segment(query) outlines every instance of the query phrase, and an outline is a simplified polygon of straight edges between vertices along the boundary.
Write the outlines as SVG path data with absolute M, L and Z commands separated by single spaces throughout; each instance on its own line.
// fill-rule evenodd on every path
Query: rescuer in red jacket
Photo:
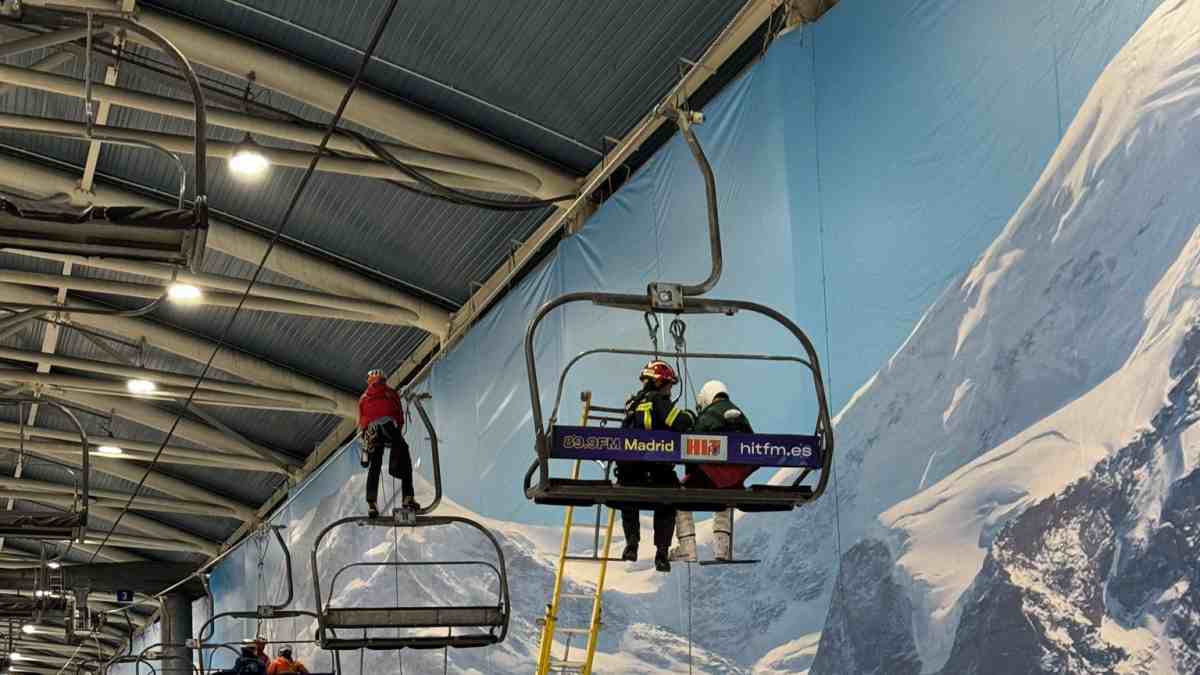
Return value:
M 366 496 L 370 517 L 378 516 L 377 496 L 384 446 L 390 446 L 388 474 L 401 481 L 402 508 L 418 508 L 414 495 L 412 465 L 408 446 L 403 437 L 404 416 L 401 398 L 398 393 L 387 384 L 385 375 L 381 370 L 375 369 L 369 372 L 367 378 L 368 386 L 360 398 L 358 423 L 363 465 L 368 467 Z

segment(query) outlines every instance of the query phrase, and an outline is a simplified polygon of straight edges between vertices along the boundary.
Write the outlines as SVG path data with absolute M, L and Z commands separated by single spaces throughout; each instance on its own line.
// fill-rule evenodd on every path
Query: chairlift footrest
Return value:
M 699 561 L 698 565 L 705 566 L 741 565 L 759 564 L 762 560 L 754 559 L 733 559 L 731 560 L 707 560 Z

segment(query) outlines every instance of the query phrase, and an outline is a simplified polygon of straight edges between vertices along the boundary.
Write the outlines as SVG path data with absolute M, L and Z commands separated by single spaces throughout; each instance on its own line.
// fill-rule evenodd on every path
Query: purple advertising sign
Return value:
M 674 463 L 709 462 L 763 466 L 821 468 L 822 460 L 819 438 L 814 436 L 771 434 L 680 434 L 676 432 L 594 427 L 554 426 L 550 454 L 552 458 L 610 461 L 650 461 Z

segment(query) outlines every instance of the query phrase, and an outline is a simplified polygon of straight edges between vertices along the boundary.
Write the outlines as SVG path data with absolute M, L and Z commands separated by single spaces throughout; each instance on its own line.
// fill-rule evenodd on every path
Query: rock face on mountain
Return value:
M 1029 673 L 1194 672 L 1200 653 L 1200 617 L 1193 588 L 1197 580 L 1196 554 L 1200 551 L 1200 530 L 1194 517 L 1200 514 L 1200 470 L 1163 485 L 1161 481 L 1179 468 L 1182 436 L 1200 420 L 1200 329 L 1192 329 L 1170 372 L 1177 382 L 1151 428 L 1142 432 L 1134 442 L 1097 466 L 1091 475 L 1024 511 L 998 534 L 971 591 L 963 597 L 963 612 L 944 673 Z M 1145 636 L 1154 638 L 1146 649 L 1123 638 L 1129 627 L 1159 626 Z
M 852 547 L 843 558 L 841 573 L 837 581 L 829 615 L 811 672 L 916 675 L 922 670 L 912 631 L 911 617 L 913 608 L 904 588 L 892 578 L 893 559 L 885 543 L 871 539 L 866 539 Z

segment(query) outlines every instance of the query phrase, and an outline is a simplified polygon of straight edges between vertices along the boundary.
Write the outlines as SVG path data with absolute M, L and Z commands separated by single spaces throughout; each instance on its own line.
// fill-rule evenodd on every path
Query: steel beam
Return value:
M 253 508 L 184 481 L 152 470 L 145 481 L 146 487 L 167 494 L 176 495 L 185 499 L 213 504 L 227 509 L 236 514 L 239 519 L 249 521 L 255 519 L 255 512 Z M 92 463 L 92 470 L 135 483 L 146 473 L 145 468 L 137 464 L 114 458 L 110 461 Z M 33 450 L 27 450 L 27 454 L 70 465 L 77 468 L 81 467 L 81 458 L 77 456 L 53 456 Z
M 237 515 L 229 509 L 202 502 L 189 501 L 140 495 L 133 502 L 131 510 L 165 513 L 178 513 L 239 520 Z M 27 499 L 31 501 L 39 501 L 41 496 L 74 498 L 74 491 L 71 486 L 32 480 L 25 478 L 17 479 L 0 477 L 0 496 L 11 499 Z M 129 500 L 129 493 L 103 490 L 92 490 L 92 503 L 111 508 L 122 508 Z
M 433 304 L 329 261 L 279 242 L 266 260 L 265 268 L 326 292 L 388 304 L 417 311 L 419 318 L 415 326 L 434 334 L 443 335 L 448 329 L 449 313 Z M 44 196 L 60 192 L 71 194 L 77 189 L 76 178 L 68 173 L 9 156 L 0 155 L 0 185 L 31 195 Z M 236 258 L 256 263 L 260 261 L 268 243 L 268 239 L 212 217 L 206 241 L 208 247 Z M 162 208 L 164 204 L 137 194 L 98 183 L 87 198 L 100 205 L 137 205 Z M 230 371 L 262 384 L 280 387 L 280 382 L 259 380 L 240 369 Z M 164 342 L 178 344 L 184 340 L 170 339 L 148 341 L 165 349 Z M 211 345 L 202 358 L 195 359 L 203 361 L 211 351 Z
M 263 460 L 183 448 L 164 449 L 158 459 L 157 463 L 228 469 L 277 474 L 289 476 L 288 470 Z M 0 435 L 0 447 L 14 449 L 21 447 L 39 451 L 55 458 L 79 455 L 79 445 L 66 442 L 31 440 L 22 441 L 18 438 Z M 131 462 L 148 463 L 153 462 L 157 449 L 144 451 L 133 450 L 123 447 L 123 454 L 111 456 L 93 453 L 92 461 L 106 462 L 115 459 Z
M 204 306 L 235 308 L 241 305 L 246 310 L 291 314 L 310 317 L 369 322 L 406 326 L 413 324 L 418 318 L 415 311 L 391 306 L 390 311 L 367 314 L 346 310 L 270 298 L 251 296 L 242 301 L 242 294 L 225 292 L 206 292 L 194 304 Z M 163 296 L 167 290 L 166 286 L 80 277 L 65 279 L 58 275 L 8 270 L 0 270 L 0 283 L 9 283 L 39 287 L 65 287 L 71 290 L 109 294 L 148 299 L 155 299 Z M 34 256 L 44 258 L 51 256 Z
M 17 382 L 33 385 L 41 385 L 52 388 L 52 394 L 58 396 L 60 392 L 79 392 L 87 394 L 99 394 L 139 400 L 175 401 L 187 400 L 191 392 L 191 387 L 160 386 L 151 394 L 130 393 L 123 381 L 71 375 L 42 374 L 32 371 L 12 369 L 0 369 L 0 381 Z M 329 405 L 312 405 L 283 401 L 273 398 L 254 397 L 220 392 L 201 388 L 191 397 L 194 404 L 296 412 L 308 412 L 324 414 L 337 414 Z
M 121 519 L 121 525 L 159 540 L 171 541 L 188 550 L 210 556 L 214 556 L 220 553 L 220 547 L 214 542 L 134 513 L 126 513 Z M 73 509 L 75 501 L 74 496 L 34 492 L 0 492 L 9 498 L 33 502 L 67 510 Z M 100 519 L 113 524 L 121 509 L 95 505 L 94 502 L 88 510 Z
M 89 257 L 10 248 L 0 250 L 33 258 L 58 261 L 75 265 L 144 276 L 169 282 L 175 282 L 193 285 L 205 290 L 209 289 L 230 292 L 239 296 L 246 292 L 249 280 L 212 274 L 194 273 L 151 262 L 140 262 L 100 257 Z M 395 306 L 350 297 L 317 292 L 259 282 L 252 287 L 251 298 L 268 298 L 287 301 L 298 305 L 330 308 L 358 314 L 385 317 L 390 314 L 403 313 L 407 311 Z M 385 323 L 407 323 L 388 318 Z
M 52 47 L 65 43 L 74 41 L 85 37 L 88 32 L 86 28 L 69 28 L 0 43 L 0 58 L 6 58 L 30 51 Z
M 75 55 L 72 51 L 66 50 L 62 50 L 51 54 L 29 65 L 28 68 L 35 71 L 46 72 L 50 72 L 62 67 L 74 60 Z M 0 98 L 18 87 L 9 83 L 0 83 Z
M 142 6 L 136 19 L 143 25 L 157 31 L 173 42 L 189 59 L 237 77 L 244 77 L 253 70 L 258 84 L 330 113 L 335 111 L 347 88 L 347 82 L 341 77 L 308 65 L 281 53 L 269 50 L 232 34 L 218 31 Z M 359 88 L 345 107 L 345 119 L 381 132 L 409 146 L 515 168 L 535 176 L 542 182 L 537 195 L 545 198 L 574 193 L 576 185 L 574 178 L 549 163 L 434 114 L 405 104 L 368 88 Z
M 123 418 L 165 433 L 175 426 L 175 435 L 205 447 L 271 460 L 280 464 L 290 465 L 296 463 L 295 459 L 283 453 L 224 434 L 204 424 L 185 418 L 175 424 L 178 413 L 170 412 L 136 399 L 122 399 L 109 396 L 79 392 L 57 392 L 55 398 L 74 403 L 90 410 L 111 412 Z
M 106 375 L 124 380 L 143 379 L 168 387 L 162 391 L 169 391 L 171 387 L 182 389 L 184 398 L 197 381 L 195 376 L 115 364 L 104 361 L 0 347 L 0 359 L 29 363 L 43 363 L 51 366 Z M 338 414 L 336 402 L 319 397 L 295 392 L 206 378 L 198 390 L 197 401 L 203 401 L 203 397 L 220 392 L 245 397 L 273 400 L 289 405 L 290 409 L 298 409 L 329 414 Z M 97 380 L 97 385 L 112 384 L 123 393 L 127 391 L 124 381 Z M 0 379 L 9 379 L 13 371 L 0 368 Z M 39 377 L 56 377 L 41 373 L 29 373 Z M 0 278 L 5 274 L 0 270 Z
M 357 398 L 341 390 L 294 371 L 266 362 L 256 357 L 223 347 L 212 361 L 214 368 L 264 386 L 312 394 L 336 402 L 339 410 L 348 413 L 357 410 Z M 212 341 L 142 319 L 82 314 L 72 315 L 72 322 L 107 333 L 146 343 L 164 351 L 204 364 L 212 355 L 216 345 Z M 55 296 L 42 290 L 19 285 L 0 283 L 0 303 L 51 304 Z M 73 299 L 71 305 L 82 308 L 103 308 L 99 304 Z M 0 184 L 6 180 L 0 170 Z
M 401 161 L 419 168 L 428 177 L 452 188 L 522 196 L 536 195 L 540 182 L 534 176 L 505 167 L 426 152 L 402 146 L 386 145 L 387 149 Z M 224 110 L 212 109 L 209 120 L 213 124 L 252 132 L 289 141 L 319 145 L 322 132 L 316 129 Z M 174 100 L 112 87 L 104 88 L 94 84 L 94 94 L 104 107 L 115 102 L 173 117 L 191 119 L 194 111 L 191 106 Z M 323 156 L 316 167 L 318 171 L 404 182 L 415 185 L 414 179 L 383 162 L 365 157 Z M 140 129 L 107 126 L 101 123 L 93 127 L 97 134 L 116 139 L 154 143 L 169 151 L 181 154 L 192 154 L 195 149 L 192 137 Z M 0 127 L 59 135 L 82 137 L 86 131 L 86 124 L 71 121 L 16 114 L 1 114 Z M 48 78 L 40 78 L 0 68 L 0 76 L 6 87 L 26 86 L 65 94 L 76 80 L 59 75 Z M 259 150 L 273 165 L 304 169 L 311 163 L 312 150 L 296 150 L 260 145 Z M 207 146 L 207 157 L 229 159 L 238 151 L 239 143 L 210 140 Z M 358 141 L 345 136 L 335 136 L 328 145 L 333 149 L 361 154 L 366 152 Z M 45 73 L 59 66 L 56 59 L 53 66 L 44 65 L 35 70 Z
M 223 466 L 231 468 L 244 468 L 288 475 L 289 471 L 286 467 L 262 460 L 244 453 L 232 454 L 212 448 L 200 450 L 174 445 L 167 445 L 162 453 L 164 457 L 177 457 L 181 459 L 200 460 L 206 456 L 213 457 L 211 466 Z M 27 442 L 49 439 L 61 441 L 55 448 L 62 449 L 70 449 L 75 454 L 79 454 L 78 437 L 70 432 L 26 425 L 23 430 Z M 162 444 L 123 438 L 99 438 L 94 440 L 93 447 L 103 444 L 113 444 L 125 450 L 151 455 L 157 452 Z M 0 439 L 6 436 L 19 438 L 22 432 L 20 424 L 0 422 Z M 4 480 L 0 477 L 0 486 Z

